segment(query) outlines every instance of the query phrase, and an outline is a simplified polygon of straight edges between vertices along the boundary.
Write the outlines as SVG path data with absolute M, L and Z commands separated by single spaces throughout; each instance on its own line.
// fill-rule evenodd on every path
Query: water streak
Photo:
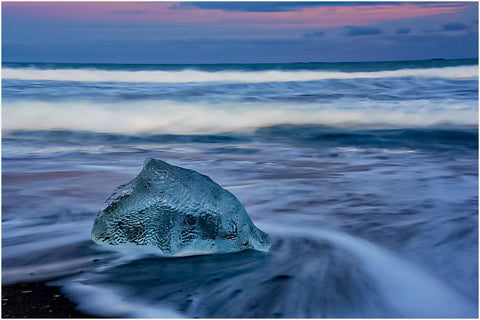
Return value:
M 331 230 L 321 230 L 303 226 L 299 228 L 291 225 L 265 224 L 261 226 L 270 233 L 279 232 L 284 235 L 303 237 L 307 236 L 311 238 L 330 241 L 336 245 L 347 250 L 361 260 L 364 268 L 366 268 L 380 289 L 385 299 L 404 317 L 437 318 L 441 317 L 450 318 L 475 317 L 478 312 L 476 301 L 472 301 L 456 292 L 431 273 L 387 250 L 368 241 L 342 233 Z

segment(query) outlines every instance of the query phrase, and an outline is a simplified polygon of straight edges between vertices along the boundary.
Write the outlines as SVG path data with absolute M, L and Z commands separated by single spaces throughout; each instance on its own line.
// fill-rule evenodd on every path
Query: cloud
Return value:
M 395 34 L 407 34 L 411 32 L 411 29 L 409 28 L 400 28 L 396 30 Z
M 359 26 L 346 26 L 345 28 L 344 26 L 345 34 L 348 36 L 357 36 L 374 35 L 381 34 L 384 32 L 380 29 L 375 27 Z
M 469 28 L 467 25 L 461 23 L 455 22 L 453 23 L 448 23 L 443 25 L 442 27 L 444 31 L 461 31 L 465 30 Z
M 307 33 L 306 33 L 302 36 L 306 38 L 317 37 L 321 37 L 325 36 L 326 32 L 322 31 L 315 31 Z
M 122 15 L 145 15 L 149 14 L 149 11 L 143 10 L 111 10 L 107 13 Z
M 220 1 L 210 2 L 206 1 L 206 2 L 200 1 L 202 2 L 181 2 L 182 6 L 189 7 L 194 7 L 200 9 L 215 9 L 227 11 L 254 12 L 281 12 L 296 11 L 303 8 L 323 6 L 323 3 L 313 2 L 242 2 L 229 2 Z
M 17 2 L 12 1 L 2 3 L 2 21 L 24 23 L 50 23 L 122 24 L 136 25 L 141 24 L 170 25 L 186 25 L 215 24 L 215 28 L 224 28 L 229 26 L 237 28 L 241 27 L 251 32 L 249 28 L 262 29 L 282 28 L 310 30 L 324 28 L 341 27 L 346 25 L 365 26 L 393 20 L 436 16 L 444 14 L 456 15 L 478 10 L 478 5 L 473 2 L 462 2 L 445 4 L 431 3 L 427 6 L 416 3 L 370 2 L 359 3 L 351 2 L 249 2 L 136 2 L 97 2 L 81 1 L 59 2 Z
M 252 1 L 197 1 L 195 2 L 181 2 L 180 5 L 184 7 L 203 9 L 213 9 L 226 11 L 249 12 L 288 12 L 299 11 L 314 7 L 341 7 L 345 6 L 352 7 L 369 6 L 376 5 L 379 3 L 373 2 L 352 2 L 348 1 L 342 2 L 333 1 L 329 2 L 303 1 L 279 1 L 281 2 L 273 1 L 262 2 Z M 403 3 L 393 3 L 393 2 L 388 5 L 397 6 L 401 6 Z

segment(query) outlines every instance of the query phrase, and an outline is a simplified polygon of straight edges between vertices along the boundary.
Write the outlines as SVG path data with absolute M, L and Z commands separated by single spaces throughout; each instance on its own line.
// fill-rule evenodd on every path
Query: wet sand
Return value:
M 76 304 L 69 300 L 65 295 L 60 292 L 59 287 L 46 286 L 44 282 L 32 282 L 28 283 L 19 283 L 8 285 L 2 285 L 2 318 L 98 318 L 81 312 L 76 309 Z

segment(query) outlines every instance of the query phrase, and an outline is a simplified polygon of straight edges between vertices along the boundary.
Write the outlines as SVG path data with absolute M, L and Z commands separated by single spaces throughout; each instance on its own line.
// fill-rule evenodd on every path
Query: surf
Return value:
M 71 68 L 58 69 L 16 68 L 7 67 L 2 70 L 2 79 L 17 80 L 59 81 L 78 82 L 110 82 L 115 83 L 119 82 L 130 83 L 206 83 L 210 82 L 233 83 L 293 82 L 300 82 L 339 79 L 370 79 L 416 77 L 421 78 L 438 78 L 458 80 L 465 80 L 478 79 L 478 66 L 473 66 L 453 66 L 455 67 L 408 69 L 356 72 L 351 72 L 316 70 L 301 70 L 289 71 L 279 70 L 257 71 L 236 71 L 232 70 L 218 71 L 205 71 L 190 69 L 173 71 L 157 70 L 105 70 L 90 68 L 85 69 Z
M 242 102 L 214 103 L 198 101 L 194 103 L 163 100 L 144 100 L 135 102 L 135 108 L 131 108 L 132 103 L 128 101 L 105 103 L 86 101 L 61 101 L 57 102 L 35 101 L 4 101 L 2 110 L 3 122 L 3 130 L 79 130 L 121 133 L 150 133 L 201 134 L 231 132 L 249 132 L 259 128 L 282 124 L 293 124 L 297 125 L 310 124 L 343 127 L 393 128 L 444 125 L 476 125 L 478 114 L 476 101 L 451 101 L 440 106 L 436 101 L 421 100 L 377 103 L 369 101 L 355 101 L 348 99 L 321 104 L 299 104 Z

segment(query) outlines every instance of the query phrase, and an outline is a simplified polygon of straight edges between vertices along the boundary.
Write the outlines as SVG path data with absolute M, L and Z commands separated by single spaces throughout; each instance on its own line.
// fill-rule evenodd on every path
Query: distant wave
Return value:
M 441 78 L 458 80 L 465 79 L 476 79 L 478 75 L 478 66 L 461 66 L 437 68 L 391 70 L 364 72 L 314 71 L 283 71 L 279 70 L 263 71 L 222 71 L 212 72 L 195 70 L 163 71 L 156 70 L 148 71 L 109 70 L 89 69 L 47 69 L 25 68 L 3 68 L 2 73 L 2 79 L 31 80 L 67 81 L 86 82 L 114 82 L 177 83 L 210 82 L 249 83 L 298 81 L 310 81 L 332 79 L 357 79 L 368 78 L 372 79 L 385 78 L 413 77 L 436 78 Z
M 108 103 L 96 103 L 88 101 L 67 102 L 4 101 L 2 113 L 3 118 L 2 125 L 5 130 L 50 130 L 54 129 L 83 130 L 102 132 L 133 133 L 143 132 L 150 133 L 196 134 L 229 132 L 254 130 L 258 128 L 282 124 L 311 124 L 344 127 L 359 126 L 373 128 L 418 127 L 447 124 L 460 125 L 476 125 L 478 117 L 477 101 L 458 102 L 458 101 L 443 102 L 425 100 L 390 102 L 384 102 L 379 106 L 372 102 L 345 100 L 327 104 L 295 105 L 272 103 L 222 103 L 216 104 L 203 102 L 183 103 L 165 100 L 158 101 L 137 101 L 133 108 L 130 102 Z

